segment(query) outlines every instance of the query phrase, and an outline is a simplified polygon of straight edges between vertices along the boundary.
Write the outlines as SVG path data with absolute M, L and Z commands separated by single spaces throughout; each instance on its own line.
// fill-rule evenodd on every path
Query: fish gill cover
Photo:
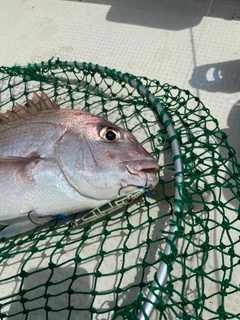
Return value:
M 228 144 L 226 134 L 219 129 L 217 120 L 212 117 L 200 100 L 188 91 L 154 80 L 125 74 L 126 82 L 120 72 L 85 63 L 71 63 L 51 60 L 46 63 L 35 64 L 24 67 L 0 67 L 0 98 L 1 112 L 13 109 L 16 103 L 25 103 L 32 93 L 43 91 L 62 108 L 83 109 L 106 118 L 133 133 L 141 144 L 153 155 L 160 165 L 159 182 L 156 194 L 141 199 L 123 210 L 82 227 L 74 228 L 63 220 L 40 227 L 33 231 L 10 239 L 0 239 L 0 319 L 65 319 L 137 319 L 140 310 L 142 319 L 149 319 L 144 307 L 149 292 L 162 292 L 153 304 L 155 309 L 151 319 L 240 319 L 240 284 L 238 275 L 240 271 L 239 232 L 240 228 L 239 197 L 240 172 L 234 149 Z M 183 193 L 180 201 L 182 210 L 175 212 L 177 219 L 173 219 L 176 183 L 171 144 L 166 128 L 166 123 L 162 125 L 162 115 L 157 113 L 155 107 L 156 101 L 161 103 L 174 125 L 181 147 L 184 182 L 180 186 Z M 167 279 L 165 285 L 159 285 L 156 275 L 161 260 L 167 265 Z M 169 241 L 170 225 L 177 225 L 177 231 Z M 171 254 L 163 253 L 167 242 L 171 248 Z M 150 91 L 156 100 L 151 104 L 147 96 Z M 140 92 L 139 85 L 144 85 L 147 90 L 145 95 Z M 135 89 L 131 85 L 131 79 L 137 82 Z M 78 213 L 71 220 L 80 218 Z

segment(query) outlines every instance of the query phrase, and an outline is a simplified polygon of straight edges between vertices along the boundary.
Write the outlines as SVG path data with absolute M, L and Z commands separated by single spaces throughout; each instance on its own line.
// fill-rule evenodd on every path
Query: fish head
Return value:
M 117 196 L 120 190 L 124 193 L 124 191 L 129 192 L 139 187 L 154 187 L 158 182 L 157 172 L 159 171 L 159 165 L 152 155 L 148 153 L 131 133 L 102 118 L 81 111 L 81 123 L 76 124 L 75 128 L 70 140 L 64 136 L 60 142 L 60 149 L 65 150 L 64 157 L 58 151 L 58 159 L 61 157 L 65 164 L 62 168 L 69 181 L 79 193 L 87 197 L 91 197 L 95 199 L 111 199 Z M 66 152 L 67 148 L 72 150 Z

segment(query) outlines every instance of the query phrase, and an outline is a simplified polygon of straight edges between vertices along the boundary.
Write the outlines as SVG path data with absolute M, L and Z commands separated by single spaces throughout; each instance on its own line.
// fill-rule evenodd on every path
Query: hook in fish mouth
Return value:
M 145 195 L 147 196 L 156 193 L 156 189 L 154 187 L 157 185 L 158 181 L 157 172 L 158 172 L 160 168 L 157 162 L 155 161 L 143 161 L 139 162 L 134 163 L 136 164 L 131 165 L 125 164 L 125 166 L 129 174 L 134 175 L 139 177 L 143 180 L 143 184 L 141 185 L 128 184 L 124 181 L 122 179 L 121 183 L 121 187 L 118 192 L 119 195 L 123 193 L 130 193 L 136 190 L 141 188 L 144 189 Z

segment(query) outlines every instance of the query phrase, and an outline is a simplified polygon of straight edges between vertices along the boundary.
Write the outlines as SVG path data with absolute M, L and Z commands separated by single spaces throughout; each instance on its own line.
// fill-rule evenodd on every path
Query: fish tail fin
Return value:
M 0 232 L 0 238 L 9 238 L 26 232 L 36 228 L 37 227 L 36 224 L 35 224 L 30 221 L 23 221 L 25 222 L 21 222 L 10 225 L 6 227 L 2 230 Z

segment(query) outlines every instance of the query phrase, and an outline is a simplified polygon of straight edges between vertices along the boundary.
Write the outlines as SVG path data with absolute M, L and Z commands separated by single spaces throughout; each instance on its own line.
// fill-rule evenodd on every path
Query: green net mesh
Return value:
M 226 134 L 219 129 L 218 123 L 200 101 L 189 92 L 159 81 L 125 74 L 128 80 L 124 82 L 122 73 L 89 64 L 70 63 L 52 60 L 46 63 L 24 67 L 0 67 L 0 98 L 1 112 L 13 108 L 16 102 L 23 103 L 34 93 L 43 90 L 63 108 L 73 108 L 84 109 L 94 114 L 102 116 L 132 132 L 146 149 L 157 159 L 161 167 L 159 174 L 159 184 L 155 195 L 141 199 L 127 208 L 81 228 L 72 228 L 63 221 L 46 225 L 26 234 L 9 239 L 0 239 L 0 319 L 98 319 L 137 319 L 140 310 L 142 319 L 148 319 L 144 306 L 146 302 L 154 305 L 154 310 L 151 319 L 240 319 L 240 291 L 239 287 L 240 259 L 239 232 L 240 228 L 239 197 L 239 169 L 234 150 L 228 143 Z M 161 116 L 156 113 L 155 102 L 161 102 L 174 124 L 181 147 L 184 170 L 182 209 L 176 213 L 177 219 L 173 221 L 174 199 L 176 187 L 171 143 Z M 161 260 L 167 264 L 167 279 L 164 285 L 159 284 L 156 275 Z M 160 288 L 161 293 L 153 304 L 148 297 L 149 292 L 157 294 Z M 178 224 L 173 240 L 168 239 L 171 226 Z M 139 90 L 141 83 L 148 90 L 144 96 Z M 166 243 L 170 244 L 171 254 L 164 253 Z M 150 104 L 148 97 L 150 91 L 156 100 Z M 134 88 L 129 84 L 134 79 L 138 85 Z M 77 214 L 70 219 L 77 219 L 82 214 Z

